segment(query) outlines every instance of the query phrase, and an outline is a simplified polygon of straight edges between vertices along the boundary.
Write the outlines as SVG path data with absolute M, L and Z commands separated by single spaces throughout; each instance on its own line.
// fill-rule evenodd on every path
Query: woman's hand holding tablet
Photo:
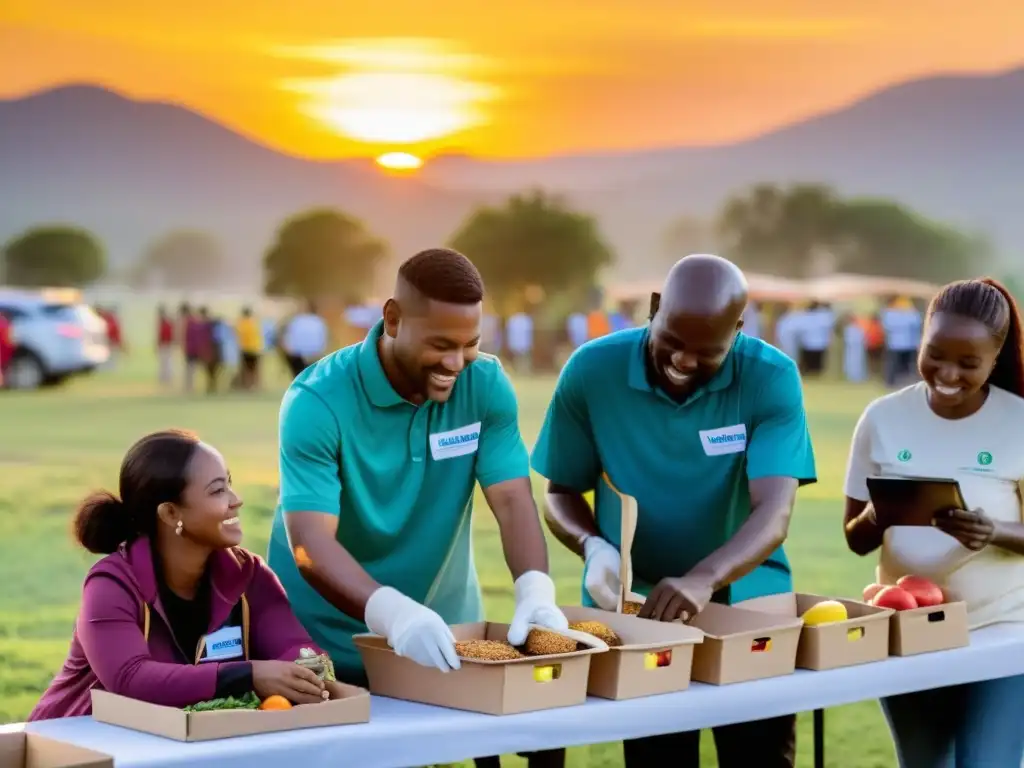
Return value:
M 883 529 L 892 526 L 937 526 L 936 515 L 952 510 L 966 510 L 967 506 L 958 482 L 952 479 L 943 478 L 868 477 L 867 484 L 877 524 Z

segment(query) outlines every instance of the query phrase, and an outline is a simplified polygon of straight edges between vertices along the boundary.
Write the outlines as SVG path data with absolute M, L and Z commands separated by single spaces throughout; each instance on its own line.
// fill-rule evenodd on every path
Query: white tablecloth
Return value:
M 511 716 L 489 716 L 377 697 L 373 697 L 369 724 L 301 730 L 198 743 L 183 743 L 77 718 L 29 724 L 27 730 L 113 755 L 116 768 L 248 768 L 294 766 L 309 768 L 349 765 L 365 768 L 400 768 L 455 762 L 473 757 L 614 741 L 660 733 L 684 731 L 835 706 L 890 695 L 1024 673 L 1024 626 L 1002 625 L 975 631 L 969 647 L 822 672 L 797 671 L 794 675 L 725 686 L 712 686 L 695 683 L 685 692 L 619 702 L 590 698 L 584 705 Z

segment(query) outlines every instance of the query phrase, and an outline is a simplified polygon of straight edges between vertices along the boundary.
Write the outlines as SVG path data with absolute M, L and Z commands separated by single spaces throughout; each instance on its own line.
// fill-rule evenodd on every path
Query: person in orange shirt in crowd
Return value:
M 611 322 L 606 312 L 599 308 L 591 311 L 587 316 L 588 338 L 591 340 L 605 336 L 612 332 Z
M 865 343 L 869 364 L 869 369 L 873 375 L 881 374 L 885 347 L 885 334 L 879 314 L 875 313 L 869 317 L 862 318 L 862 324 L 865 334 Z

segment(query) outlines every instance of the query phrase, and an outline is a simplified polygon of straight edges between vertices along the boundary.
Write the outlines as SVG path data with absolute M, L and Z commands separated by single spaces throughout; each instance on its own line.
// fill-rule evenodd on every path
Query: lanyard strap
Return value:
M 250 660 L 249 651 L 250 619 L 250 607 L 244 592 L 241 598 L 243 654 L 246 661 Z M 148 643 L 150 634 L 151 620 L 151 613 L 148 603 L 142 602 L 143 616 L 143 630 L 144 640 Z M 195 663 L 198 664 L 205 644 L 205 636 L 200 640 L 197 650 L 196 659 Z

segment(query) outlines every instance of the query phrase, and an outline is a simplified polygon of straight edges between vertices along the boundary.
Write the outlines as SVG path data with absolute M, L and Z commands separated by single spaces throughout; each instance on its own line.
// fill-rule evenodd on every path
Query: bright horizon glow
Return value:
M 325 77 L 288 79 L 281 82 L 281 87 L 300 96 L 298 110 L 321 125 L 347 138 L 370 144 L 411 145 L 445 138 L 489 122 L 482 106 L 498 97 L 498 88 L 470 80 L 468 73 L 486 67 L 482 59 L 452 51 L 435 41 L 401 40 L 364 41 L 315 46 L 282 52 L 286 55 L 307 57 L 345 70 Z
M 174 5 L 123 0 L 19 0 L 0 4 L 0 99 L 16 99 L 65 84 L 95 84 L 130 98 L 178 104 L 281 152 L 313 160 L 372 159 L 393 150 L 428 158 L 451 153 L 500 161 L 638 151 L 676 147 L 713 147 L 751 139 L 835 111 L 893 85 L 936 75 L 992 75 L 1020 67 L 1024 4 L 1017 0 L 987 0 L 949 24 L 940 2 L 902 3 L 880 0 L 842 0 L 827 4 L 782 0 L 766 9 L 764 0 L 724 0 L 720 3 L 650 2 L 634 13 L 624 13 L 621 2 L 559 3 L 543 0 L 485 6 L 454 0 L 437 3 L 348 3 L 341 14 L 330 0 L 297 0 L 288 4 L 259 0 L 241 6 L 236 0 L 185 0 Z M 329 91 L 330 80 L 370 74 L 433 76 L 456 82 L 462 100 L 406 102 L 403 94 L 383 100 L 389 115 L 370 112 L 381 100 L 345 99 Z M 344 132 L 355 123 L 359 136 L 408 134 L 393 127 L 411 112 L 421 135 L 469 123 L 471 127 L 424 142 L 394 143 L 353 138 Z M 334 116 L 325 123 L 309 111 Z
M 390 152 L 381 155 L 376 158 L 375 162 L 382 167 L 389 170 L 397 170 L 406 171 L 417 170 L 423 166 L 423 160 L 419 157 L 410 153 L 402 152 Z

